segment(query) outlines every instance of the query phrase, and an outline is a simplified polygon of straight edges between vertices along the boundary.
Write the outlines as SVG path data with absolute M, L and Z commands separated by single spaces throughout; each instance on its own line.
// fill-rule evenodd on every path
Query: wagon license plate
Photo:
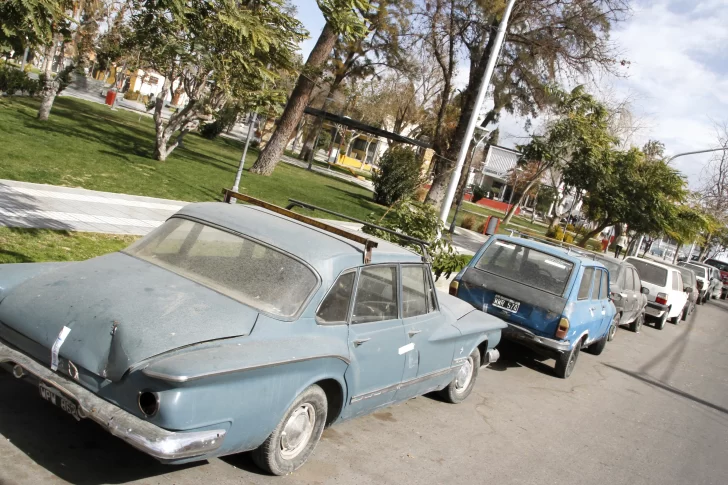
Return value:
M 520 306 L 520 302 L 504 297 L 500 295 L 495 295 L 493 303 L 493 306 L 507 311 L 513 313 L 517 313 Z
M 80 421 L 80 418 L 77 405 L 70 400 L 62 396 L 60 392 L 41 383 L 39 385 L 39 391 L 42 398 L 57 406 L 75 418 L 75 419 Z

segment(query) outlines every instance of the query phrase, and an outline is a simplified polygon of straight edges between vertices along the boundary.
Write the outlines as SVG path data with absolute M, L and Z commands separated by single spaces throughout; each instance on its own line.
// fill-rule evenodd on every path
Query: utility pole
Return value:
M 249 123 L 249 127 L 244 148 L 239 164 L 236 174 L 234 183 L 231 191 L 237 192 L 239 190 L 239 186 L 249 145 L 251 137 L 255 124 L 257 120 L 257 106 L 255 111 L 254 111 L 250 119 Z M 235 203 L 236 199 L 231 197 L 230 203 Z
M 486 70 L 482 79 L 470 119 L 467 126 L 466 132 L 463 138 L 457 160 L 456 166 L 452 173 L 445 197 L 440 208 L 440 219 L 445 223 L 447 219 L 450 209 L 458 184 L 464 163 L 467 156 L 479 114 L 492 77 L 505 35 L 507 29 L 507 25 L 515 0 L 509 0 L 504 12 L 503 17 L 499 25 L 492 51 L 490 54 Z

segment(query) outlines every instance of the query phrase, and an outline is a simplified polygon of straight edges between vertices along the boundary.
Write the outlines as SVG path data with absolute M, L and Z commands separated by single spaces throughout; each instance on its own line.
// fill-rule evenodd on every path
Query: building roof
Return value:
M 176 214 L 212 223 L 269 244 L 304 260 L 316 269 L 324 281 L 331 280 L 344 269 L 363 264 L 364 245 L 326 231 L 257 206 L 241 204 L 228 204 L 217 202 L 188 204 Z M 367 238 L 377 241 L 378 247 L 372 251 L 372 263 L 403 262 L 422 262 L 422 257 L 411 250 L 366 234 Z
M 503 181 L 507 180 L 510 171 L 514 169 L 521 156 L 520 152 L 495 145 L 489 145 L 485 160 L 483 164 L 482 171 L 484 174 L 499 179 Z
M 309 107 L 305 107 L 304 113 L 314 116 L 361 131 L 398 142 L 418 146 L 424 148 L 431 148 L 431 143 L 406 137 L 377 127 L 372 126 L 351 118 L 320 110 Z

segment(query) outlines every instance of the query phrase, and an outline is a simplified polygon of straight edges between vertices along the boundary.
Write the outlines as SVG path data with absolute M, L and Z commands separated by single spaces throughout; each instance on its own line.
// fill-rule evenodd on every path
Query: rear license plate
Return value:
M 500 295 L 495 295 L 493 303 L 493 306 L 507 311 L 513 313 L 517 313 L 520 306 L 520 302 L 504 297 Z
M 74 417 L 75 419 L 80 421 L 80 418 L 77 405 L 70 400 L 64 397 L 60 392 L 41 383 L 39 385 L 39 391 L 42 398 L 61 408 L 66 412 Z

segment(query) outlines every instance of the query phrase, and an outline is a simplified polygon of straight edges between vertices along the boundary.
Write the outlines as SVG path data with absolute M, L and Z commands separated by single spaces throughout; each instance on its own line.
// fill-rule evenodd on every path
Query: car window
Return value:
M 402 314 L 403 318 L 414 317 L 428 313 L 425 280 L 425 276 L 422 265 L 401 265 L 402 292 Z
M 179 218 L 172 218 L 123 251 L 128 254 L 175 273 L 221 293 L 260 311 L 284 318 L 290 318 L 297 314 L 318 286 L 318 277 L 306 264 L 281 251 L 248 238 L 199 223 Z
M 584 300 L 589 298 L 590 294 L 591 283 L 593 278 L 594 272 L 594 267 L 588 267 L 584 269 L 584 270 L 578 294 L 578 300 Z
M 356 272 L 350 271 L 341 275 L 332 286 L 328 293 L 321 303 L 316 314 L 317 321 L 322 324 L 343 323 L 347 321 L 350 303 Z
M 666 286 L 667 282 L 668 271 L 666 269 L 643 260 L 629 258 L 629 261 L 636 269 L 641 280 L 661 287 Z
M 476 268 L 555 295 L 563 295 L 573 267 L 573 263 L 552 255 L 508 241 L 497 240 L 488 246 L 476 264 Z
M 704 267 L 688 263 L 683 266 L 694 271 L 696 275 L 705 279 L 707 277 L 706 274 L 706 268 Z
M 600 271 L 601 275 L 601 281 L 599 295 L 599 299 L 602 300 L 606 299 L 608 294 L 608 275 L 607 271 Z
M 425 281 L 427 296 L 428 313 L 431 312 L 437 311 L 437 302 L 436 298 L 435 289 L 432 282 L 432 277 L 428 266 L 424 266 L 425 277 Z
M 694 276 L 693 271 L 689 269 L 684 267 L 680 267 L 680 271 L 683 280 L 687 285 L 692 286 L 694 285 Z
M 369 266 L 361 269 L 357 287 L 355 303 L 351 323 L 356 324 L 379 321 L 392 320 L 398 318 L 397 286 L 397 266 Z
M 680 275 L 677 271 L 672 271 L 672 290 L 677 291 L 681 291 L 680 279 Z
M 632 272 L 631 268 L 626 268 L 622 271 L 623 279 L 623 284 L 621 285 L 623 290 L 630 291 L 634 290 L 634 285 Z
M 640 292 L 642 287 L 642 283 L 640 279 L 639 275 L 636 270 L 632 269 L 633 281 L 635 291 Z

